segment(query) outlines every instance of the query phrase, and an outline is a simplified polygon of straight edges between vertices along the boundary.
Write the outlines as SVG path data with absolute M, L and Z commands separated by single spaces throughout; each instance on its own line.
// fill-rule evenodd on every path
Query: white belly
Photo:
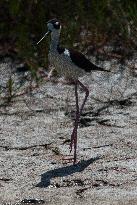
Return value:
M 59 54 L 56 52 L 54 53 L 49 53 L 48 57 L 49 59 L 50 64 L 53 65 L 59 74 L 68 78 L 76 79 L 81 76 L 85 74 L 84 70 L 83 70 L 76 66 L 74 64 L 71 60 L 69 56 L 65 56 L 64 54 Z

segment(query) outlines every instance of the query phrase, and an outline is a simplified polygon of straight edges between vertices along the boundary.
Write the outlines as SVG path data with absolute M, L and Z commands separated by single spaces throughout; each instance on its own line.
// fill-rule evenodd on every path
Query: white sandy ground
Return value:
M 82 118 L 85 124 L 80 123 L 78 134 L 78 164 L 74 165 L 61 159 L 64 158 L 69 158 L 65 155 L 70 155 L 69 150 L 69 143 L 70 137 L 73 127 L 72 113 L 75 109 L 74 86 L 60 83 L 56 84 L 50 82 L 46 82 L 29 94 L 14 98 L 8 106 L 2 106 L 2 99 L 1 97 L 0 116 L 0 205 L 40 204 L 51 205 L 68 205 L 72 204 L 79 205 L 133 205 L 137 204 L 137 79 L 126 65 L 122 72 L 116 64 L 112 69 L 115 73 L 96 73 L 89 76 L 85 76 L 80 80 L 89 87 L 90 93 Z M 2 71 L 8 70 L 8 64 L 1 64 L 1 83 L 7 82 Z M 125 106 L 121 106 L 115 101 L 110 105 L 107 101 L 118 100 L 127 99 Z M 80 103 L 85 94 L 80 89 Z M 25 199 L 35 199 L 30 203 L 25 203 Z M 100 110 L 97 115 L 94 114 Z

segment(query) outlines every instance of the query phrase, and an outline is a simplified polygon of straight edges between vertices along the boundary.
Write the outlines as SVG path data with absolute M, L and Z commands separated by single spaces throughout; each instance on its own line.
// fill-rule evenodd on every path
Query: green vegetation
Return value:
M 47 65 L 47 59 L 45 56 L 47 55 L 49 43 L 46 39 L 38 46 L 36 46 L 36 42 L 40 39 L 44 32 L 46 32 L 46 23 L 49 19 L 57 17 L 63 24 L 61 43 L 65 44 L 68 46 L 72 46 L 73 43 L 81 42 L 80 32 L 83 30 L 91 32 L 93 34 L 86 38 L 80 49 L 84 49 L 88 45 L 95 45 L 99 44 L 103 41 L 110 41 L 120 36 L 123 42 L 127 43 L 128 46 L 132 45 L 136 42 L 137 30 L 137 1 L 131 0 L 78 0 L 80 1 L 72 0 L 59 0 L 28 0 L 1 0 L 0 3 L 1 10 L 0 17 L 0 43 L 3 44 L 7 42 L 11 45 L 13 50 L 16 51 L 18 56 L 24 59 L 25 62 L 31 62 L 37 66 L 40 65 L 40 66 Z

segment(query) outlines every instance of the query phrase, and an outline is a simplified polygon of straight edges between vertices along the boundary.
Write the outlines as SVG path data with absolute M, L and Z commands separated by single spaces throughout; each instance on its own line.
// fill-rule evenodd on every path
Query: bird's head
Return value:
M 59 31 L 61 28 L 60 22 L 56 19 L 51 19 L 53 20 L 49 20 L 47 23 L 48 31 L 52 32 Z
M 50 33 L 56 36 L 57 34 L 57 37 L 60 33 L 61 27 L 60 22 L 56 19 L 52 19 L 48 21 L 47 24 L 48 30 L 45 34 L 40 40 L 37 44 L 39 44 L 44 38 L 46 36 Z

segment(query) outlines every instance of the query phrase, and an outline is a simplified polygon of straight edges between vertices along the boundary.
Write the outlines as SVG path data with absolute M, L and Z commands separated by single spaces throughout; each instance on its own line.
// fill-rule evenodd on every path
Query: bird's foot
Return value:
M 67 155 L 62 158 L 63 164 L 73 163 L 72 162 L 74 163 L 74 156 L 72 155 Z

